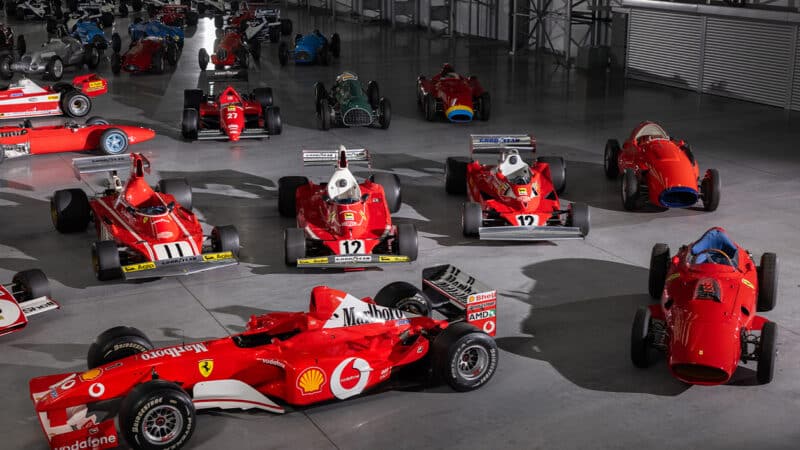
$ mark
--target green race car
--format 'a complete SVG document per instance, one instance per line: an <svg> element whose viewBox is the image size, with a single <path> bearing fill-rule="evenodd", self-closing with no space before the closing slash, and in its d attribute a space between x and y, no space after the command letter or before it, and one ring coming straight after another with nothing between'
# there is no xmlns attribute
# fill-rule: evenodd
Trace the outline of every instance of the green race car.
<svg viewBox="0 0 800 450"><path fill-rule="evenodd" d="M322 82L315 83L316 110L319 127L323 130L327 130L334 126L356 127L367 126L376 126L387 130L391 120L391 105L389 100L380 96L378 84L374 81L369 81L366 90L355 74L350 72L344 72L338 76L330 91L326 90Z"/></svg>

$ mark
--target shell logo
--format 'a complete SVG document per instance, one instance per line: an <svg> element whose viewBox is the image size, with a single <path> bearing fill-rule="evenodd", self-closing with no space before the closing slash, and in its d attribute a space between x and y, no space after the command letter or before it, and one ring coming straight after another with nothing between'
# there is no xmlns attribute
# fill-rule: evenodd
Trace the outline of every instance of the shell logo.
<svg viewBox="0 0 800 450"><path fill-rule="evenodd" d="M80 375L81 380L85 381L89 381L93 380L97 378L102 374L102 370L98 368L88 370Z"/></svg>
<svg viewBox="0 0 800 450"><path fill-rule="evenodd" d="M301 391L302 395L309 395L321 392L326 380L324 372L317 367L306 368L298 377L297 382L297 388Z"/></svg>

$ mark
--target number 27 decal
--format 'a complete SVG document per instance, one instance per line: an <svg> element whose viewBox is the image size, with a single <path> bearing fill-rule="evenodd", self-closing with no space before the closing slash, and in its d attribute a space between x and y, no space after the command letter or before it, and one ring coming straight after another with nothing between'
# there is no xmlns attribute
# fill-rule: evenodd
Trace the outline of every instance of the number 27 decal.
<svg viewBox="0 0 800 450"><path fill-rule="evenodd" d="M538 217L535 215L517 215L516 218L519 226L536 226L538 222Z"/></svg>

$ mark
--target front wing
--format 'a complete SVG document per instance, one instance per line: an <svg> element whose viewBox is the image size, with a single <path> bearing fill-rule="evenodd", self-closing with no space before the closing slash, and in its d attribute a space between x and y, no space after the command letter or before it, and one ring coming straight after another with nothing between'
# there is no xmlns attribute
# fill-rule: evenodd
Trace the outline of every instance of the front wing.
<svg viewBox="0 0 800 450"><path fill-rule="evenodd" d="M197 140L211 140L228 139L228 136L220 130L209 129L198 130ZM269 138L270 134L266 131L262 129L245 129L239 136L240 139L258 139Z"/></svg>
<svg viewBox="0 0 800 450"><path fill-rule="evenodd" d="M208 253L199 255L155 261L151 261L128 265L122 267L123 277L127 280L143 279L157 277L183 276L220 268L237 265L239 262L232 252L223 252L219 253Z"/></svg>
<svg viewBox="0 0 800 450"><path fill-rule="evenodd" d="M411 263L410 257L402 255L368 254L363 254L359 255L332 255L297 259L297 268L360 268L380 266L380 265L398 263Z"/></svg>
<svg viewBox="0 0 800 450"><path fill-rule="evenodd" d="M486 240L523 241L548 241L552 240L585 239L579 227L555 226L492 226L492 227L479 227L479 240Z"/></svg>

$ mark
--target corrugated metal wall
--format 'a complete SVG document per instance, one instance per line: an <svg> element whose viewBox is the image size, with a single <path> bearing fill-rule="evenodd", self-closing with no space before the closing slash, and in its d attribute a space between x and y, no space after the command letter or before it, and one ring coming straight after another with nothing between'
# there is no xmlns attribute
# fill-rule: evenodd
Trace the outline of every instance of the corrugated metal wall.
<svg viewBox="0 0 800 450"><path fill-rule="evenodd" d="M632 9L630 13L627 58L627 73L629 77L695 90L701 92L732 97L782 107L800 110L800 46L798 42L798 25L745 19L725 18L696 14L640 9Z"/></svg>

